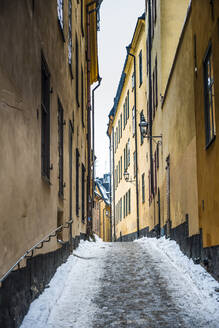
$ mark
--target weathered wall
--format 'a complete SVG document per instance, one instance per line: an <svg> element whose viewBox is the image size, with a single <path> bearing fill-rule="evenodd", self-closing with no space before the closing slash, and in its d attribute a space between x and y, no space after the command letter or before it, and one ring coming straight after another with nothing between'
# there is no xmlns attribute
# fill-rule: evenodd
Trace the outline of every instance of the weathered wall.
<svg viewBox="0 0 219 328"><path fill-rule="evenodd" d="M192 16L193 34L196 35L196 48L197 74L194 80L195 84L195 107L197 140L197 157L198 179L198 201L200 224L203 236L203 247L219 246L219 223L218 219L219 205L219 160L219 145L217 137L210 146L206 149L205 133L204 100L203 62L206 54L207 49L211 40L212 44L212 54L214 74L214 96L216 112L216 133L218 132L219 122L218 108L219 104L219 57L218 32L219 2L214 0L213 8L209 1L199 1L195 0L192 4Z"/></svg>
<svg viewBox="0 0 219 328"><path fill-rule="evenodd" d="M81 115L81 100L78 107L75 95L75 37L77 33L79 45L79 93L81 82L81 65L84 69L84 106L86 106L86 78L85 39L82 35L80 21L80 5L73 1L73 19L72 30L73 44L72 67L74 79L71 78L68 60L68 26L67 22L68 12L67 6L64 7L64 34L66 42L64 42L58 22L56 0L36 1L33 9L31 1L2 0L0 6L1 51L0 56L0 120L1 124L0 135L0 182L1 186L0 201L0 229L1 233L0 244L1 251L0 264L0 276L8 270L25 251L57 227L57 211L63 211L63 221L69 221L69 119L74 124L73 141L73 236L86 232L86 226L81 219L81 206L79 214L76 218L75 201L75 149L79 148L80 156L79 182L81 179L81 163L87 166L86 129L82 124ZM41 174L41 51L45 56L51 76L50 113L51 111L50 145L51 163L53 167L49 184L42 179ZM58 195L58 131L57 112L58 96L63 105L65 124L64 129L64 180L66 184L63 201ZM42 249L42 252L48 252L59 247L55 239ZM68 229L63 234L64 241L68 240ZM81 186L79 192L79 200L81 204ZM86 116L84 116L85 125L86 127Z"/></svg>

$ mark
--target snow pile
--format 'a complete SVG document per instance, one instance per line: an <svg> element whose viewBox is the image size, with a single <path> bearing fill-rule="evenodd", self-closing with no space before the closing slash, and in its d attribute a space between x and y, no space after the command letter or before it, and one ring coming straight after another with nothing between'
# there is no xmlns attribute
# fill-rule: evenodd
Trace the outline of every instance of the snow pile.
<svg viewBox="0 0 219 328"><path fill-rule="evenodd" d="M140 246L147 249L150 249L150 253L153 258L156 258L158 268L160 268L161 275L168 281L168 288L172 289L174 295L174 291L176 295L182 293L182 296L188 299L188 304L199 305L201 310L203 307L204 315L207 314L210 320L209 325L212 320L218 320L218 328L219 326L219 284L200 264L194 264L193 260L184 255L181 251L178 244L175 241L167 239L164 237L158 239L145 237L135 241ZM189 300L191 294L196 295L196 299L191 302ZM187 311L193 311L192 306Z"/></svg>
<svg viewBox="0 0 219 328"><path fill-rule="evenodd" d="M97 242L103 242L103 241L98 235L94 234L95 240Z"/></svg>
<svg viewBox="0 0 219 328"><path fill-rule="evenodd" d="M24 319L21 328L52 328L75 327L80 328L89 327L89 323L92 319L92 315L96 312L95 306L92 302L92 300L98 292L100 286L100 282L103 272L103 263L102 258L104 251L102 246L101 248L99 239L96 243L94 243L87 241L81 241L79 246L75 252L68 258L67 262L60 266L51 280L48 287L44 291L31 305L28 313Z"/></svg>

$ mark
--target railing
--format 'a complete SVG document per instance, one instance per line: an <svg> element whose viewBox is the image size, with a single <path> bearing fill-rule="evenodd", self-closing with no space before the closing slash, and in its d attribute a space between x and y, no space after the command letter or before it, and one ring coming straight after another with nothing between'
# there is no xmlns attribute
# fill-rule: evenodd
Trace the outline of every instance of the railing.
<svg viewBox="0 0 219 328"><path fill-rule="evenodd" d="M20 263L25 259L32 258L34 254L34 251L40 249L44 246L44 243L46 243L50 241L52 237L57 237L58 233L62 232L64 228L65 229L68 229L71 225L73 221L74 220L69 220L71 221L68 221L64 224L60 226L56 229L51 232L40 241L31 248L25 252L25 254L21 257L18 260L1 278L0 280L0 284L8 277L11 272L13 272L16 267L18 267L19 270L20 268ZM57 239L57 241L61 244L63 244L63 241Z"/></svg>

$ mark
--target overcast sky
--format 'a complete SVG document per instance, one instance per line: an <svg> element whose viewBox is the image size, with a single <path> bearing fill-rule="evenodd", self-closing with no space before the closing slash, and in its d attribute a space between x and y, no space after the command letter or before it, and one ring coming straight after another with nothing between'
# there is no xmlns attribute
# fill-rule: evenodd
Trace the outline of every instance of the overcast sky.
<svg viewBox="0 0 219 328"><path fill-rule="evenodd" d="M99 70L102 81L101 85L95 94L95 113L96 117L95 122L95 153L97 157L96 166L96 176L102 177L103 174L109 172L109 139L106 134L108 121L108 115L113 105L113 100L115 96L120 78L126 55L126 46L130 44L134 31L137 22L137 18L142 15L145 9L145 0L103 0L101 7L101 11L100 32L98 32L99 53Z"/></svg>

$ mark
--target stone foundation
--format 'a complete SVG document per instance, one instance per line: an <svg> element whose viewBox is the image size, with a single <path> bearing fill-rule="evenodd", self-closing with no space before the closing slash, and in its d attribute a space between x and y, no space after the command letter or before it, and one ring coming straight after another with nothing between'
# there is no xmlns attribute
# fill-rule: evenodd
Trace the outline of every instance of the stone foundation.
<svg viewBox="0 0 219 328"><path fill-rule="evenodd" d="M32 301L36 299L43 291L55 273L58 267L66 261L70 254L70 250L69 243L65 243L62 247L52 252L45 254L41 254L27 260L27 266L13 272L4 280L0 289L0 327L5 328L16 328L20 326L27 312ZM86 234L82 234L73 238L73 245L74 249L78 247L81 239L85 240Z"/></svg>
<svg viewBox="0 0 219 328"><path fill-rule="evenodd" d="M171 221L170 224L170 234L171 235L167 236L168 230L166 224L161 230L158 224L155 228L149 231L149 226L139 231L139 237L156 237L165 236L170 238L178 243L180 248L182 252L190 258L192 258L195 263L200 263L215 279L219 281L219 246L203 248L202 239L202 230L200 230L200 233L189 237L188 222L188 217L185 222L178 226L174 228L171 227ZM129 242L137 239L137 232L135 232L124 236L122 236L116 240L119 242Z"/></svg>

